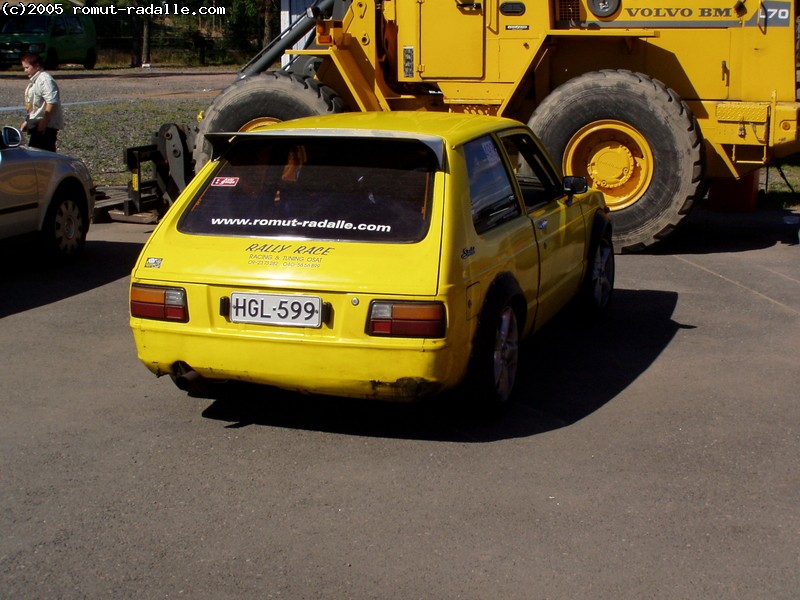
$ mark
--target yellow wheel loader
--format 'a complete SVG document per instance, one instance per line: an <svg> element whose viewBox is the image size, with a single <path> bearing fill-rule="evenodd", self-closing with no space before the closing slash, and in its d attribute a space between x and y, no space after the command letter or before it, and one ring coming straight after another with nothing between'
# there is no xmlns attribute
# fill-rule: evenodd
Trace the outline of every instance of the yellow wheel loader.
<svg viewBox="0 0 800 600"><path fill-rule="evenodd" d="M799 151L796 71L796 13L793 1L769 0L321 0L239 72L238 79L212 102L200 123L193 156L197 169L209 158L210 148L203 133L245 129L253 124L342 111L441 111L506 116L529 123L567 174L582 175L604 193L611 210L618 250L644 249L670 233L716 181L747 180L758 168ZM313 43L301 50L291 50L306 35ZM274 71L274 64L288 54L288 64Z"/></svg>

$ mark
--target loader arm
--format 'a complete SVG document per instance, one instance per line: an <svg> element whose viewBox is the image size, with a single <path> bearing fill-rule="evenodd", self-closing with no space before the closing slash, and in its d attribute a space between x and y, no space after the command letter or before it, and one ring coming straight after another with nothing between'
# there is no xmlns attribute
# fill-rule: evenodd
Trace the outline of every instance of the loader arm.
<svg viewBox="0 0 800 600"><path fill-rule="evenodd" d="M239 71L237 81L265 71L276 62L293 46L305 36L314 29L318 18L332 15L335 0L318 0L298 19L271 41Z"/></svg>

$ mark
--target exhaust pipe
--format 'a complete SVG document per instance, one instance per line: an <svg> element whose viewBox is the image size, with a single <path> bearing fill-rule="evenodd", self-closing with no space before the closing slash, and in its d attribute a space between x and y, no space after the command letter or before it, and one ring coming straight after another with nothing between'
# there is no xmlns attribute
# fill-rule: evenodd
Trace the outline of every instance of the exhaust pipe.
<svg viewBox="0 0 800 600"><path fill-rule="evenodd" d="M209 382L187 364L181 361L177 361L173 366L173 372L171 375L172 380L179 389L186 392L191 395L199 393L206 393L209 388Z"/></svg>
<svg viewBox="0 0 800 600"><path fill-rule="evenodd" d="M177 361L172 366L172 373L170 373L170 377L178 388L193 397L216 399L223 393L228 379L209 379L201 375L185 362L181 361Z"/></svg>
<svg viewBox="0 0 800 600"><path fill-rule="evenodd" d="M175 383L177 387L183 391L189 392L196 387L199 382L202 381L202 377L194 370L191 370L175 376Z"/></svg>

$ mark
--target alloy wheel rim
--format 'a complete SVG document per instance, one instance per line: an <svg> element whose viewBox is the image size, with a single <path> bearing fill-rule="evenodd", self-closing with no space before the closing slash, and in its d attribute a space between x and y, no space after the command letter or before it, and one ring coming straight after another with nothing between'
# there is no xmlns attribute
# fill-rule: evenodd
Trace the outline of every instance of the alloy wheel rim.
<svg viewBox="0 0 800 600"><path fill-rule="evenodd" d="M613 283L613 268L612 264L613 254L612 250L607 243L603 242L599 246L596 252L592 275L594 299L597 306L602 307L606 306L609 300Z"/></svg>
<svg viewBox="0 0 800 600"><path fill-rule="evenodd" d="M519 350L519 335L516 317L513 308L507 306L502 312L496 336L493 358L495 389L498 398L503 402L508 399L514 386L518 364Z"/></svg>
<svg viewBox="0 0 800 600"><path fill-rule="evenodd" d="M58 249L65 254L74 254L78 249L82 235L82 216L79 208L74 201L69 200L64 202L60 205L56 214L54 235Z"/></svg>

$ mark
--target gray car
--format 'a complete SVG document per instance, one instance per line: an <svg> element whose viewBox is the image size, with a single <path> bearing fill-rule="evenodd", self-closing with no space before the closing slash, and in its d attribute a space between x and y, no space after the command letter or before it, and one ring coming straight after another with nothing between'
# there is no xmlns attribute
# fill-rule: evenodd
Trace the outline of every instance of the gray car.
<svg viewBox="0 0 800 600"><path fill-rule="evenodd" d="M94 186L88 170L80 160L60 154L33 148L21 147L22 133L13 127L4 126L0 138L0 240L25 235L38 235L43 250L56 258L69 259L78 255L84 246L95 201Z"/></svg>

